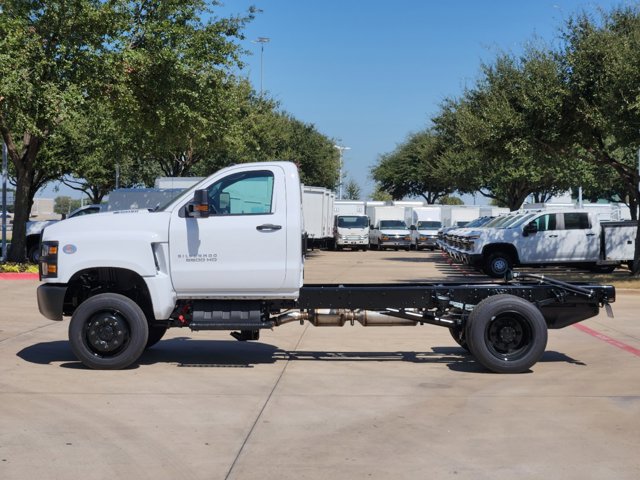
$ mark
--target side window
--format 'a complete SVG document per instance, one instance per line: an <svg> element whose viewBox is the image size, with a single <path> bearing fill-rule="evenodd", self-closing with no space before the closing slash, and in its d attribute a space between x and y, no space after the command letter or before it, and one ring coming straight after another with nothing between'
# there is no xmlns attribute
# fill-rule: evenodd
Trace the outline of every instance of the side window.
<svg viewBox="0 0 640 480"><path fill-rule="evenodd" d="M564 213L564 226L565 230L582 229L587 229L591 228L588 214L583 212L576 212L574 213Z"/></svg>
<svg viewBox="0 0 640 480"><path fill-rule="evenodd" d="M273 189L274 179L272 172L268 171L254 171L233 174L224 178L210 186L208 190L209 206L212 215L243 215L270 214L272 210Z"/></svg>
<svg viewBox="0 0 640 480"><path fill-rule="evenodd" d="M537 226L538 231L543 231L556 230L556 214L545 214L535 219L534 222Z"/></svg>

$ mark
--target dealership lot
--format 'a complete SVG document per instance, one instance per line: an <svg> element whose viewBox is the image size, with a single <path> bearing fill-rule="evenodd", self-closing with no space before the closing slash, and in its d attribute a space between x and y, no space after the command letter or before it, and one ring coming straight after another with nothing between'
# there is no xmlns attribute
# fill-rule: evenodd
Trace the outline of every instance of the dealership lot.
<svg viewBox="0 0 640 480"><path fill-rule="evenodd" d="M50 322L38 314L35 298L37 280L0 280L0 401L0 479L102 479L106 478L171 479L427 478L481 479L515 475L523 479L640 479L640 343L640 290L619 290L613 320L604 313L577 326L550 332L546 354L530 374L498 375L485 372L451 338L447 330L432 326L373 328L354 327L324 328L291 324L263 333L259 342L240 343L224 332L193 332L175 329L144 355L139 365L123 371L90 371L76 361L66 341L68 321ZM462 266L450 265L439 252L315 252L310 253L305 272L306 283L333 283L444 281L460 282L487 281L486 277ZM540 273L579 278L581 273L550 269Z"/></svg>

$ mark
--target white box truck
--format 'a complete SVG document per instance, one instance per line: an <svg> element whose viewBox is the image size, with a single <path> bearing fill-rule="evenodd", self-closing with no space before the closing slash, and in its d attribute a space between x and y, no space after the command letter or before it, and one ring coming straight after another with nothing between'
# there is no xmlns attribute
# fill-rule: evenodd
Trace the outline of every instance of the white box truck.
<svg viewBox="0 0 640 480"><path fill-rule="evenodd" d="M405 222L409 227L411 231L411 247L417 250L427 248L431 250L435 250L438 238L438 232L442 225L442 206L435 206L415 207L405 207Z"/></svg>
<svg viewBox="0 0 640 480"><path fill-rule="evenodd" d="M337 251L347 247L353 250L368 250L369 246L369 236L370 230L368 217L365 213L365 201L352 201L336 200L334 204L333 246Z"/></svg>
<svg viewBox="0 0 640 480"><path fill-rule="evenodd" d="M370 230L369 241L371 249L381 249L392 248L397 249L402 248L409 250L411 246L411 233L404 220L404 211L405 207L401 206L387 205L373 205L367 204L366 210L370 221Z"/></svg>

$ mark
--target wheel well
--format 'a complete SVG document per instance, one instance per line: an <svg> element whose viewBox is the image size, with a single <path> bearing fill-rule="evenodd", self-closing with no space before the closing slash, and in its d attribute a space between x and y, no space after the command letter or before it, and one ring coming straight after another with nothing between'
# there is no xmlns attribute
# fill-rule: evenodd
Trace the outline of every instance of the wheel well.
<svg viewBox="0 0 640 480"><path fill-rule="evenodd" d="M151 297L146 284L140 275L130 270L110 267L89 268L76 273L69 282L64 301L63 315L72 315L77 307L90 297L103 293L117 293L129 298L139 305L149 320L154 319Z"/></svg>
<svg viewBox="0 0 640 480"><path fill-rule="evenodd" d="M486 257L491 254L495 252L502 252L506 253L510 255L514 263L519 263L519 259L517 250L512 244L506 243L502 243L498 244L491 244L483 248L483 256Z"/></svg>

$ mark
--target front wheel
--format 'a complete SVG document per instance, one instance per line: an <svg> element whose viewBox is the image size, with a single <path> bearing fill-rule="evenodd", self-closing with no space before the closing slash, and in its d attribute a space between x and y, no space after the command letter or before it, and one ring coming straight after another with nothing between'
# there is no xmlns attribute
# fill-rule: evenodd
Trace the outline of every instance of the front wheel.
<svg viewBox="0 0 640 480"><path fill-rule="evenodd" d="M72 317L69 327L69 338L73 352L80 361L88 367L95 369L111 370L124 368L135 362L143 352L148 343L149 329L145 315L139 306L131 299L120 294L106 293L90 297L77 308Z"/></svg>
<svg viewBox="0 0 640 480"><path fill-rule="evenodd" d="M39 263L40 253L40 247L39 243L35 243L37 244L32 245L28 248L27 255L27 260L32 263L37 264Z"/></svg>
<svg viewBox="0 0 640 480"><path fill-rule="evenodd" d="M511 269L513 265L513 261L510 255L499 250L488 255L484 263L484 272L489 276L495 278L503 278L507 271Z"/></svg>
<svg viewBox="0 0 640 480"><path fill-rule="evenodd" d="M473 310L469 316L465 331L466 340L470 351L479 363L491 371L498 373L521 373L529 370L542 356L545 350L547 342L547 326L543 316L539 309L527 300L508 294L499 294L482 300Z"/></svg>

